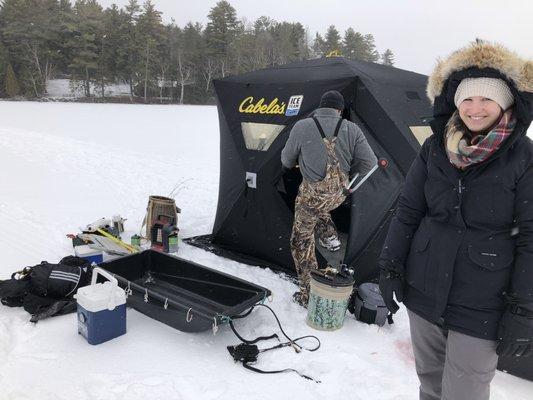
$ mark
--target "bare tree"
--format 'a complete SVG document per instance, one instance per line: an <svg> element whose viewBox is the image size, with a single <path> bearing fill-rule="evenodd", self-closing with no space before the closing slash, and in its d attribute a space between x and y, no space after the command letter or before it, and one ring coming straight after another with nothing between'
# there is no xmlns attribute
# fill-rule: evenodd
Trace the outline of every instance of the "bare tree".
<svg viewBox="0 0 533 400"><path fill-rule="evenodd" d="M221 77L224 78L225 78L226 74L226 60L224 59L223 59L219 60L219 61L221 73Z"/></svg>
<svg viewBox="0 0 533 400"><path fill-rule="evenodd" d="M42 88L45 95L46 93L46 87L48 80L50 80L52 76L54 67L47 56L44 60L40 57L39 50L34 44L29 42L30 41L25 41L24 43L28 52L26 56L28 63L33 66L33 71L30 71L30 77L34 91L36 96L39 96L38 86Z"/></svg>
<svg viewBox="0 0 533 400"><path fill-rule="evenodd" d="M192 66L186 64L182 58L182 50L178 50L178 83L180 86L180 99L179 104L183 104L184 100L184 96L185 86L191 85L195 83Z"/></svg>
<svg viewBox="0 0 533 400"><path fill-rule="evenodd" d="M213 60L212 58L208 57L205 61L203 65L203 75L206 82L205 90L206 94L209 90L210 85L214 74L215 74L216 70L216 64Z"/></svg>

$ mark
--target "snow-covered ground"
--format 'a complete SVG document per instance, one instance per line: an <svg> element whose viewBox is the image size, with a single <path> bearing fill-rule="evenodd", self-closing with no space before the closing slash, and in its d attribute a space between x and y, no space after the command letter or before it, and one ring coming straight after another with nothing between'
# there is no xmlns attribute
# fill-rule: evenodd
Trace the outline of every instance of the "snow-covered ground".
<svg viewBox="0 0 533 400"><path fill-rule="evenodd" d="M181 243L179 251L180 256L268 287L274 294L272 305L290 337L315 334L322 340L321 350L297 354L289 348L262 354L258 367L265 369L295 368L323 382L317 385L294 374L260 375L246 370L231 360L225 347L239 342L228 327L222 327L215 336L210 332L195 334L179 332L130 309L127 313L128 334L98 346L91 346L78 334L75 314L60 316L32 324L24 310L0 306L0 400L145 399L306 399L417 399L417 384L405 310L398 312L394 325L380 328L359 323L349 314L342 329L335 332L316 332L305 324L305 311L290 301L296 287L269 270L240 264ZM7 279L14 270L46 260L56 262L73 251L65 235L101 217L119 214L126 217L126 237L139 230L149 194L167 195L178 185L176 200L181 209L180 226L183 237L211 232L217 205L219 169L218 120L215 107L202 106L110 105L95 104L0 102L0 279ZM499 372L492 383L492 400L531 400L533 383ZM261 309L235 324L246 338L274 332L277 325L267 310Z"/></svg>

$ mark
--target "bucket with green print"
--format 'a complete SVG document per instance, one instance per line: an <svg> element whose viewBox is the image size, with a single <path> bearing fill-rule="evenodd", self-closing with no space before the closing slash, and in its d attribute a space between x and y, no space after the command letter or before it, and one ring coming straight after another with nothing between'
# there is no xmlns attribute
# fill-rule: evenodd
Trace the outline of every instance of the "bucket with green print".
<svg viewBox="0 0 533 400"><path fill-rule="evenodd" d="M353 289L354 279L351 277L346 277L339 274L331 276L318 272L313 271L311 273L307 320L307 324L313 328L320 330L332 331L342 328L350 296Z"/></svg>

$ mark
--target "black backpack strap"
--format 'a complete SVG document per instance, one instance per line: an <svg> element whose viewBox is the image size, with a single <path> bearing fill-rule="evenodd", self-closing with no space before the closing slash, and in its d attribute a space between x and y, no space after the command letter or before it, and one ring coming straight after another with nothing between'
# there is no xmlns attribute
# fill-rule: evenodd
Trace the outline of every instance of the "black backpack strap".
<svg viewBox="0 0 533 400"><path fill-rule="evenodd" d="M343 121L343 120L344 119L340 118L335 129L335 131L333 137L337 137L341 126Z"/></svg>
<svg viewBox="0 0 533 400"><path fill-rule="evenodd" d="M317 117L312 117L317 127L322 138L325 139L326 137L322 128L319 122L316 118Z"/></svg>

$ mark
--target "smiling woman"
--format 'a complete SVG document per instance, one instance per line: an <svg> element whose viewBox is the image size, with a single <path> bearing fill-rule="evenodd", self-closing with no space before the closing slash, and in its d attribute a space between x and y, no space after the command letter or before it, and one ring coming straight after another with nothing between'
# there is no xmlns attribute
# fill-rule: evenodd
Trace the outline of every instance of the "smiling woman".
<svg viewBox="0 0 533 400"><path fill-rule="evenodd" d="M380 288L386 303L393 313L397 306L392 293L408 307L413 348L420 382L420 400L453 399L489 400L491 382L499 360L515 367L533 354L533 268L533 143L525 136L532 119L533 74L531 61L521 59L504 47L478 40L470 46L457 51L439 63L428 81L427 92L434 105L433 135L425 141L418 157L412 164L380 257Z"/></svg>

